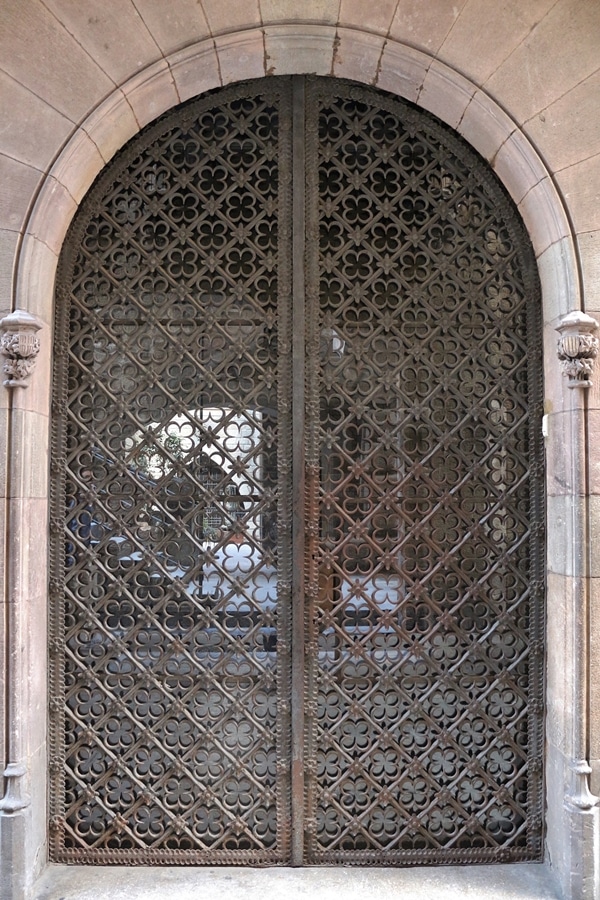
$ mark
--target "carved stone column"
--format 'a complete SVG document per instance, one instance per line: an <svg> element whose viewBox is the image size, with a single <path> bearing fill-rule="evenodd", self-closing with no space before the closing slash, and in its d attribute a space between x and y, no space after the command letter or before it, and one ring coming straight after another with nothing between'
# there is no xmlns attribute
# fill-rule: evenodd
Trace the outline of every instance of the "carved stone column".
<svg viewBox="0 0 600 900"><path fill-rule="evenodd" d="M26 900L33 864L29 847L31 831L32 758L36 752L40 756L40 742L32 734L30 710L33 698L31 692L33 669L46 666L43 658L33 662L31 648L32 609L40 610L39 597L32 596L30 560L35 559L37 565L44 565L46 546L32 547L31 526L32 504L42 505L31 493L31 454L27 451L35 439L31 421L38 418L23 402L23 395L10 390L6 403L6 449L7 459L3 525L8 536L4 580L4 623L6 627L6 679L3 685L6 704L6 763L4 771L4 793L0 801L0 857L10 878L0 880L0 899L5 900ZM6 388L27 388L40 350L39 330L44 326L37 317L24 310L16 310L0 320L0 353L3 358L3 383ZM43 792L45 785L38 782L35 789Z"/></svg>
<svg viewBox="0 0 600 900"><path fill-rule="evenodd" d="M589 608L590 540L587 489L587 389L591 386L595 360L599 349L597 321L583 312L573 311L563 318L556 329L559 333L558 356L563 374L568 380L567 387L574 389L567 404L569 446L564 450L570 457L570 470L568 474L570 519L567 530L571 537L566 552L571 583L570 600L572 605L571 618L570 652L572 671L572 722L570 732L570 774L564 801L568 822L568 840L571 846L570 883L570 897L593 900L598 897L600 861L598 857L599 826L598 799L590 790L589 739L589 696L588 669L590 646Z"/></svg>
<svg viewBox="0 0 600 900"><path fill-rule="evenodd" d="M34 368L36 359L40 349L40 340L36 333L42 328L42 323L33 315L23 310L16 310L0 320L0 328L2 335L0 342L0 351L5 358L3 369L5 374L4 387L27 387L29 378Z"/></svg>

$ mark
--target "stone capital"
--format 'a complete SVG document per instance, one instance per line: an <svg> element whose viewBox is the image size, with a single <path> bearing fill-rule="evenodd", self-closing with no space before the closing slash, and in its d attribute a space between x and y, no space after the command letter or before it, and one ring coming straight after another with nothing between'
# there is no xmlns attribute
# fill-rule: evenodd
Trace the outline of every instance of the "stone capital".
<svg viewBox="0 0 600 900"><path fill-rule="evenodd" d="M590 316L580 311L574 311L563 317L556 329L560 335L557 344L558 356L563 374L568 378L568 384L570 388L580 387L587 388L592 385L592 377L594 366L600 343L595 333L599 326L597 321Z"/></svg>
<svg viewBox="0 0 600 900"><path fill-rule="evenodd" d="M29 378L35 366L35 362L40 349L40 340L37 333L42 327L40 320L35 316L24 310L16 310L0 320L0 330L2 334L0 341L0 352L5 358L3 369L5 376L3 384L7 387L27 387Z"/></svg>

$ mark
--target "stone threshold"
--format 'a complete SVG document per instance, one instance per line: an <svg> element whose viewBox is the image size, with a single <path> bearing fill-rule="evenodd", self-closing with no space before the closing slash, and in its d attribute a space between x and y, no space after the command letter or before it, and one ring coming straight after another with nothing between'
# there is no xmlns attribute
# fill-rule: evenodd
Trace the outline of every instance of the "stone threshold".
<svg viewBox="0 0 600 900"><path fill-rule="evenodd" d="M309 867L304 868L164 867L91 867L50 865L36 884L32 897L36 900L198 900L203 897L218 900L290 900L307 897L316 900L446 900L557 900L561 895L548 868L544 864L525 864L431 867L405 869Z"/></svg>

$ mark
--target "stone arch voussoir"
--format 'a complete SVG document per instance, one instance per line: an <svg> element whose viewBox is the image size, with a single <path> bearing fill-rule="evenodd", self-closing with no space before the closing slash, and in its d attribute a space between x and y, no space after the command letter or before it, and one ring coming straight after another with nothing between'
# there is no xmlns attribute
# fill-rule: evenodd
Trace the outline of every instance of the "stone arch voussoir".
<svg viewBox="0 0 600 900"><path fill-rule="evenodd" d="M136 74L115 91L83 121L54 162L44 182L28 220L17 265L15 307L25 309L50 323L53 298L53 272L61 245L76 208L100 170L124 144L149 122L182 101L229 82L264 76L307 73L328 74L378 86L418 104L458 131L490 164L517 204L533 243L540 270L544 303L544 320L549 323L580 305L575 247L565 209L549 173L534 146L505 111L485 91L453 69L421 51L367 32L326 26L279 25L262 30L246 30L195 43Z"/></svg>

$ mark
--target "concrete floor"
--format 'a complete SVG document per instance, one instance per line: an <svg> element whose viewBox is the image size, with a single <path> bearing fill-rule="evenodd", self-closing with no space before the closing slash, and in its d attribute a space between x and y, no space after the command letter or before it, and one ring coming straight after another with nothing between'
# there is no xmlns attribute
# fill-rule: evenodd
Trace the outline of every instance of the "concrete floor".
<svg viewBox="0 0 600 900"><path fill-rule="evenodd" d="M316 868L293 869L289 868L254 869L244 868L139 868L111 867L99 868L50 866L37 886L34 900L203 900L291 900L308 897L320 900L449 900L556 900L560 895L548 870L541 864L404 869Z"/></svg>

